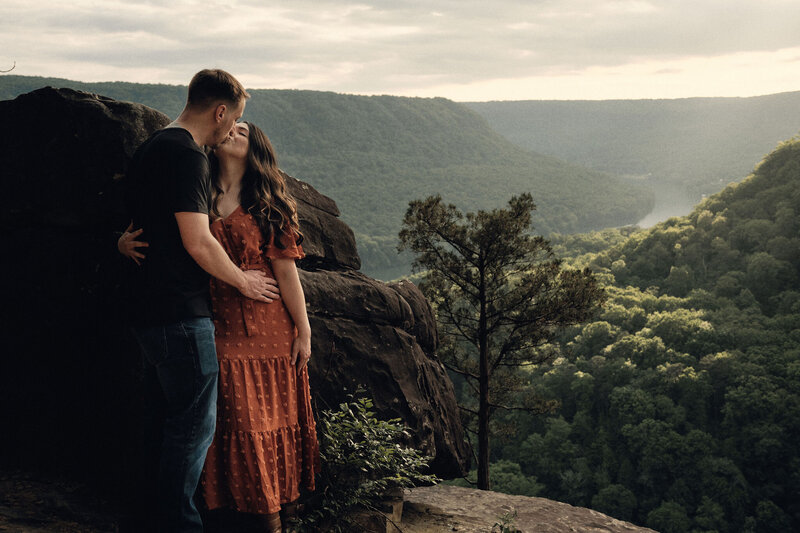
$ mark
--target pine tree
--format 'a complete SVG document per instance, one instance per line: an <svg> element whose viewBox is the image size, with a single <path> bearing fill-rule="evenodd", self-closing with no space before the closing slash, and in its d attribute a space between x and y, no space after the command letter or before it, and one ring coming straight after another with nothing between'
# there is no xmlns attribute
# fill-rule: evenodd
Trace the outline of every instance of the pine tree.
<svg viewBox="0 0 800 533"><path fill-rule="evenodd" d="M515 369L521 365L544 362L548 356L540 347L553 339L559 328L587 320L605 296L589 269L581 271L563 269L544 237L531 235L531 213L535 206L531 195L526 193L511 198L507 208L463 214L453 205L444 205L440 196L410 202L400 234L399 250L410 250L415 253L414 269L426 271L419 286L436 310L441 342L440 356L448 369L464 378L477 397L478 409L459 406L477 419L478 455L478 488L489 490L489 422L496 409L542 410L550 407L547 402L529 395L516 395L523 383Z"/></svg>

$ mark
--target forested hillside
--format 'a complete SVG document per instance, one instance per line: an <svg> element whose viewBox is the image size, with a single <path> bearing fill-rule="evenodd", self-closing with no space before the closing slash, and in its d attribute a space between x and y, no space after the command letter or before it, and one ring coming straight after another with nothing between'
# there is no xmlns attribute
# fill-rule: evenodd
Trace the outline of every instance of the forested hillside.
<svg viewBox="0 0 800 533"><path fill-rule="evenodd" d="M565 331L559 342L544 348L556 354L552 363L529 369L524 376L531 384L527 393L557 399L561 405L550 418L516 412L506 413L495 426L494 467L495 490L542 496L594 509L665 532L800 531L800 139L785 143L767 157L750 177L705 200L687 217L674 218L645 231L615 230L556 238L556 251L576 266L589 266L604 280L609 298L601 314L588 324Z"/></svg>
<svg viewBox="0 0 800 533"><path fill-rule="evenodd" d="M284 90L253 90L244 117L264 128L274 143L283 170L308 182L337 201L345 221L356 231L365 272L384 279L411 272L407 258L398 259L396 247L400 222L410 200L438 193L464 210L500 206L512 195L530 191L539 207L535 225L540 232L571 232L634 223L652 209L652 195L646 186L521 149L491 129L479 115L464 106L442 98L433 99L348 95L325 92ZM45 85L65 86L102 94L118 99L143 103L175 117L183 106L186 87L124 83L81 83L68 80L0 75L0 98L7 99Z"/></svg>
<svg viewBox="0 0 800 533"><path fill-rule="evenodd" d="M693 205L700 200L702 194L716 193L730 182L742 179L752 171L753 164L778 143L800 131L800 91L748 98L693 98L670 100L556 101L483 102L466 104L486 118L492 127L520 146L593 168L623 175L650 175L653 180L673 184L686 190Z"/></svg>

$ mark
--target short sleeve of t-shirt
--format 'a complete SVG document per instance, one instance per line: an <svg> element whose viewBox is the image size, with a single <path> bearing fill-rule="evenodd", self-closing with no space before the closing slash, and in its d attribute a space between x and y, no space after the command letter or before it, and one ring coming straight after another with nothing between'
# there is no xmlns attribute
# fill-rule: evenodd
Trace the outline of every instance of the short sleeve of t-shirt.
<svg viewBox="0 0 800 533"><path fill-rule="evenodd" d="M182 212L193 212L209 214L210 181L210 172L207 157L200 152L189 149L183 149L175 153L171 194L169 201L170 207L173 213Z"/></svg>
<svg viewBox="0 0 800 533"><path fill-rule="evenodd" d="M270 241L265 253L266 257L273 259L301 259L305 257L305 255L301 245L296 243L296 235L291 229L288 233L284 232L280 232L280 243L286 247L284 248L280 248L274 244L274 233L270 240Z"/></svg>

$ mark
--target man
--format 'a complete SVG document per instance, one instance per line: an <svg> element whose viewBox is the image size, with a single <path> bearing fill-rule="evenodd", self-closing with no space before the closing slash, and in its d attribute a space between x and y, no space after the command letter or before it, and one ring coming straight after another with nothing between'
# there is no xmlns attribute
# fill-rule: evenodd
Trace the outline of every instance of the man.
<svg viewBox="0 0 800 533"><path fill-rule="evenodd" d="M267 303L278 297L276 282L260 271L243 271L233 264L209 230L210 189L211 185L209 162L202 146L214 147L225 139L243 113L248 93L234 77L222 70L202 70L194 76L189 86L187 103L179 117L165 128L154 133L136 152L128 179L128 203L133 225L142 229L149 244L147 256L133 276L131 303L133 330L142 350L147 370L153 378L150 383L149 400L160 404L164 416L157 475L156 508L159 530L170 533L202 532L202 522L193 498L215 427L218 365L216 356L209 289L209 274L235 287L248 297Z"/></svg>

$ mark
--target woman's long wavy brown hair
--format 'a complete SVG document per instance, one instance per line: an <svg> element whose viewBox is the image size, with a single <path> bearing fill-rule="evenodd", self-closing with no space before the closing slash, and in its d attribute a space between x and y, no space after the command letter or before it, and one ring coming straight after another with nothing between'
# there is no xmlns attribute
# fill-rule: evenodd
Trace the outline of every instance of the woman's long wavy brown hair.
<svg viewBox="0 0 800 533"><path fill-rule="evenodd" d="M241 183L240 202L243 208L254 217L262 233L265 249L274 234L274 245L280 248L285 248L280 238L281 233L294 233L297 245L301 243L304 237L300 231L296 202L288 192L284 178L279 168L271 142L261 129L249 122L245 122L249 129L249 145L247 157L247 167ZM214 218L220 218L218 203L223 194L218 182L219 166L218 160L212 154L210 158L212 170L212 179L211 210Z"/></svg>

